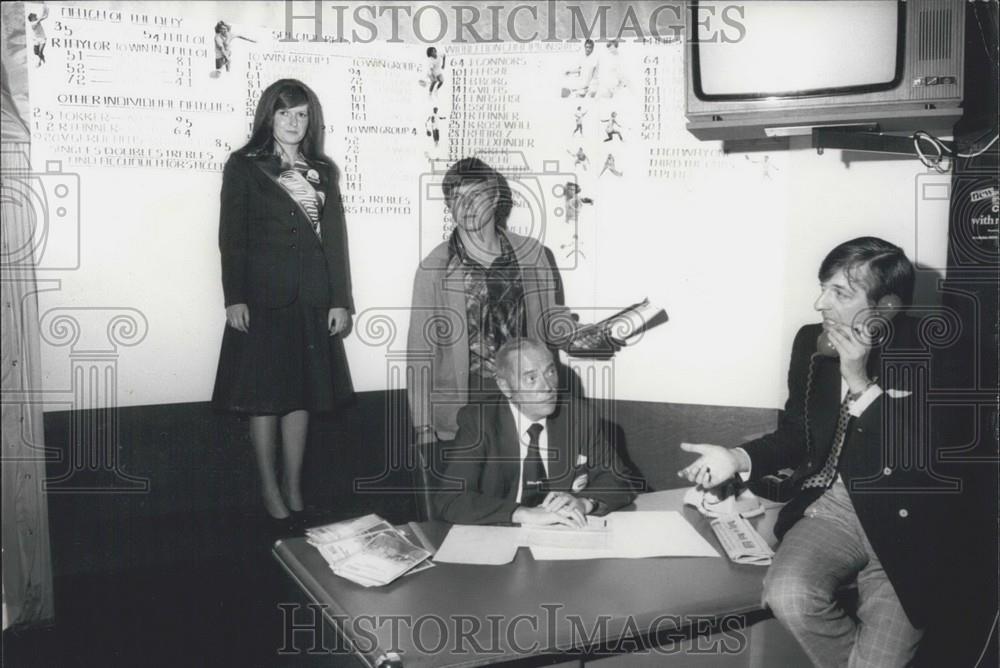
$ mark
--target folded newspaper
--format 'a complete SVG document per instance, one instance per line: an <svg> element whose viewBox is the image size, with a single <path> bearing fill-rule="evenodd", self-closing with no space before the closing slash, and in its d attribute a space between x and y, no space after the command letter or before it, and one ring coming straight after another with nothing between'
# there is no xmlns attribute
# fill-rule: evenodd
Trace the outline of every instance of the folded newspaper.
<svg viewBox="0 0 1000 668"><path fill-rule="evenodd" d="M767 565L771 563L774 552L747 519L738 514L721 516L713 520L710 525L730 560L737 564Z"/></svg>
<svg viewBox="0 0 1000 668"><path fill-rule="evenodd" d="M416 572L432 567L433 563L428 560L432 552L418 544L426 542L416 527L409 527L409 532L395 527L376 514L370 514L362 517L312 528L306 530L306 536L309 543L317 548L335 574L367 587L385 585L405 574Z"/></svg>

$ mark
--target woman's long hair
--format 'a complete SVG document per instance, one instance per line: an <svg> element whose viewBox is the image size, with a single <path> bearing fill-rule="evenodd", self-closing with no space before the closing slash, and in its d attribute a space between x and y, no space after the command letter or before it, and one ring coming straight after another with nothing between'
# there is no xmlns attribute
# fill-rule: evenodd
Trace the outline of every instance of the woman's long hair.
<svg viewBox="0 0 1000 668"><path fill-rule="evenodd" d="M275 154L275 141L273 135L275 114L278 110L293 108L304 104L308 106L309 115L306 133L299 147L300 152L308 161L318 161L332 164L331 160L324 154L324 124L322 108L316 95L308 86L296 79L280 79L266 88L263 92L256 108L250 140L236 152L253 157L270 156Z"/></svg>

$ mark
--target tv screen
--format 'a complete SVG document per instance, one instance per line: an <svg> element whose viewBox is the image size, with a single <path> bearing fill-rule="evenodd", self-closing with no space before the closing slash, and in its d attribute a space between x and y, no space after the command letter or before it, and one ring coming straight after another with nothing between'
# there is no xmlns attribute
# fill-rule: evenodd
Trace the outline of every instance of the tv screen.
<svg viewBox="0 0 1000 668"><path fill-rule="evenodd" d="M903 67L904 5L896 0L756 0L742 3L742 17L732 13L733 0L697 2L695 9L698 24L692 49L695 95L704 100L730 100L814 96L883 90L895 87L899 82ZM741 39L728 42L720 38L715 26L725 10L730 21L742 23Z"/></svg>

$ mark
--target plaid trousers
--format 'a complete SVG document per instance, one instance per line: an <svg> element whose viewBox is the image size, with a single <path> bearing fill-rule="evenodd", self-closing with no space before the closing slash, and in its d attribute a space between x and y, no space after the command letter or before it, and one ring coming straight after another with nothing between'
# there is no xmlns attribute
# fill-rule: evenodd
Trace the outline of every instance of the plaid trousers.
<svg viewBox="0 0 1000 668"><path fill-rule="evenodd" d="M786 533L765 578L764 602L797 640L817 667L881 668L904 667L912 661L924 631L911 625L891 585L860 524L844 484L839 480L807 509L805 515ZM857 619L851 617L838 603L836 592L856 580L858 588Z"/></svg>

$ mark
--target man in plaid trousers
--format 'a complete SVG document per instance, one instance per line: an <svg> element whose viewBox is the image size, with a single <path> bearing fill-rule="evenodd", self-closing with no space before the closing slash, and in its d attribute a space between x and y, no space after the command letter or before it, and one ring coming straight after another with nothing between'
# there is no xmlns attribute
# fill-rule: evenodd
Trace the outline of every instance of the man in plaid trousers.
<svg viewBox="0 0 1000 668"><path fill-rule="evenodd" d="M879 238L863 237L840 244L827 255L819 270L820 292L814 306L822 315L822 324L803 326L795 337L788 376L789 396L776 431L732 449L706 444L681 444L684 449L701 456L678 474L709 489L740 473L751 480L790 467L793 496L780 513L774 532L781 541L764 582L764 600L817 666L867 666L883 668L908 665L916 652L937 591L939 551L940 504L926 491L927 467L915 466L921 445L927 443L914 416L923 413L914 389L913 351L919 349L911 319L899 313L911 302L915 269L900 248ZM842 604L842 589L857 584L857 609L849 612Z"/></svg>

